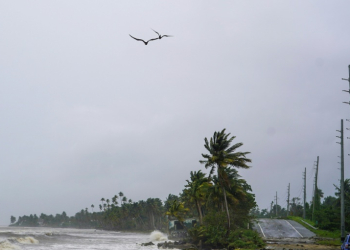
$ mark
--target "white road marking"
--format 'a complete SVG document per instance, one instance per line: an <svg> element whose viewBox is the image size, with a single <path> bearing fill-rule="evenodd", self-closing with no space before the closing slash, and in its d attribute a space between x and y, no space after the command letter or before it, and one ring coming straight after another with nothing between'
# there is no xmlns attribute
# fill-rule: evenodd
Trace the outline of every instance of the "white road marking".
<svg viewBox="0 0 350 250"><path fill-rule="evenodd" d="M303 236L298 232L296 228L291 225L288 221L284 220L285 221L299 234L303 239Z"/></svg>
<svg viewBox="0 0 350 250"><path fill-rule="evenodd" d="M258 226L259 226L262 233L265 239L266 237L259 223L258 222Z"/></svg>

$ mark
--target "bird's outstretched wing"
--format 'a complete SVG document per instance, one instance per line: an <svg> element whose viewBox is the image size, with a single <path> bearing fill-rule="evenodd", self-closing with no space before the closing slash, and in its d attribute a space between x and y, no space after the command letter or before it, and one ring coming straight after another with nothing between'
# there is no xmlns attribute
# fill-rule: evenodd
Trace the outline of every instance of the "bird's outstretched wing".
<svg viewBox="0 0 350 250"><path fill-rule="evenodd" d="M171 35L164 35L161 37L174 37Z"/></svg>
<svg viewBox="0 0 350 250"><path fill-rule="evenodd" d="M160 38L154 38L149 40L148 39L147 43L150 41L157 40Z"/></svg>
<svg viewBox="0 0 350 250"><path fill-rule="evenodd" d="M152 29L152 30L160 36L160 34L156 31Z"/></svg>
<svg viewBox="0 0 350 250"><path fill-rule="evenodd" d="M138 41L141 41L146 42L142 39L139 39L134 37L129 34L129 36Z"/></svg>

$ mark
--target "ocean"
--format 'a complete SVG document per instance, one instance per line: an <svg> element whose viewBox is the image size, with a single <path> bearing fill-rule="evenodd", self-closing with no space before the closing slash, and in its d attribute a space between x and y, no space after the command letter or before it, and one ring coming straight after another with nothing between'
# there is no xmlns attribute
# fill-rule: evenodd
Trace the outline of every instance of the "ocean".
<svg viewBox="0 0 350 250"><path fill-rule="evenodd" d="M107 231L90 229L55 228L33 227L0 227L0 250L15 249L28 249L43 250L52 249L56 250L77 249L116 250L156 249L158 249L156 245L158 243L167 240L167 236L159 231L155 231L149 234L143 233L135 233ZM141 246L141 243L146 243L151 241L156 244L153 246Z"/></svg>

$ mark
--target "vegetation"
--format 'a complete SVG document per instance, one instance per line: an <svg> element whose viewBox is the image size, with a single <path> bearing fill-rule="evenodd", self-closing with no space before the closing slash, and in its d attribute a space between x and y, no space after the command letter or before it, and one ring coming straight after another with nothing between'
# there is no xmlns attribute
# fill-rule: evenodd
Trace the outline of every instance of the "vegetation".
<svg viewBox="0 0 350 250"><path fill-rule="evenodd" d="M335 184L335 197L331 196L326 196L322 202L323 194L322 189L317 189L316 198L309 203L306 201L305 208L306 219L302 219L320 230L314 232L321 237L333 237L330 235L336 235L335 238L340 238L340 189ZM252 210L252 215L262 218L273 217L287 217L288 215L286 209L279 206L274 205L270 211L263 209L261 211L257 208ZM289 216L301 223L301 217L303 217L303 211L304 207L301 203L300 198L295 197L291 200ZM350 208L350 179L346 179L344 182L344 186L345 208ZM350 219L350 209L345 209L345 224L348 228L344 231L349 231ZM315 209L312 207L314 206L313 202L315 202ZM310 228L312 232L315 229ZM306 227L310 227L307 224Z"/></svg>
<svg viewBox="0 0 350 250"><path fill-rule="evenodd" d="M330 238L334 239L339 240L340 230L330 231L317 228L315 230L315 225L312 221L295 216L290 216L287 218L295 221L299 223L308 229L316 234L317 236L326 238ZM314 226L312 227L308 226L310 225Z"/></svg>
<svg viewBox="0 0 350 250"><path fill-rule="evenodd" d="M208 153L202 155L204 159L199 161L211 170L208 176L200 170L190 172L190 177L181 193L177 195L169 194L164 203L158 198L150 198L144 201L133 202L127 199L123 192L119 192L110 199L101 198L98 207L100 211L94 211L95 205L91 205L91 212L86 208L70 217L64 212L55 216L42 214L40 216L34 215L19 217L17 221L15 217L11 216L12 226L38 226L61 227L94 228L109 230L160 230L167 231L169 220L177 220L185 227L184 218L197 218L197 224L188 231L193 242L218 248L225 247L230 249L237 248L262 248L264 243L256 231L246 229L253 216L256 206L255 197L250 186L238 173L237 168L250 168L247 164L252 161L245 156L250 152L236 152L236 150L244 144L240 143L231 144L236 137L226 134L225 129L215 133L209 141L206 137L204 146Z"/></svg>
<svg viewBox="0 0 350 250"><path fill-rule="evenodd" d="M62 214L50 215L42 214L38 217L36 214L28 216L24 215L16 220L12 215L11 220L12 226L36 226L59 227L92 228L96 228L108 230L152 230L156 229L165 230L167 225L165 215L165 208L162 201L157 198L150 198L145 201L133 202L129 198L129 200L123 195L120 206L118 202L118 196L116 195L110 199L101 198L101 204L99 204L100 211L94 212L94 205L91 205L91 212L86 208L75 214L75 216L68 217L64 211Z"/></svg>
<svg viewBox="0 0 350 250"><path fill-rule="evenodd" d="M227 198L226 190L231 187L231 181L226 170L229 167L249 168L249 166L245 164L252 161L250 159L246 158L245 154L249 154L249 152L235 152L236 149L243 145L243 143L237 143L231 146L231 143L235 137L233 136L229 138L230 134L226 134L224 129L220 132L215 132L213 137L210 140L210 144L207 138L205 138L205 143L204 147L208 150L209 154L201 154L205 160L200 160L200 163L205 164L205 168L211 168L209 178L214 172L216 167L217 171L217 185L221 188L223 196L224 203L227 216L227 231L229 234L231 225L230 222L230 216Z"/></svg>
<svg viewBox="0 0 350 250"><path fill-rule="evenodd" d="M269 211L266 209L259 210L259 208L252 209L251 214L259 218L283 217L294 220L303 225L322 239L317 241L318 244L336 246L340 246L340 238L341 234L340 229L340 188L335 185L335 196L328 196L324 198L323 193L321 189L317 189L315 197L310 203L306 202L305 207L305 212L306 218L302 219L304 207L301 203L300 198L296 197L292 199L289 205L290 207L289 217L286 209L274 204ZM344 186L345 208L350 208L350 179L346 179L344 182ZM348 232L350 228L350 209L345 209L345 232Z"/></svg>

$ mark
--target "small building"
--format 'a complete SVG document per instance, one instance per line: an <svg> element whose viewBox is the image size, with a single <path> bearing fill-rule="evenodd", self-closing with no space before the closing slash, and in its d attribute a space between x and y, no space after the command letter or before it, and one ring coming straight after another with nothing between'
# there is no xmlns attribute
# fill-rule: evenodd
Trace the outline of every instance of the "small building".
<svg viewBox="0 0 350 250"><path fill-rule="evenodd" d="M187 230L195 226L197 222L198 221L194 218L188 218L183 221L183 223L177 220L170 220L168 229L169 231L169 239L173 239L173 240L186 238L187 237L189 236Z"/></svg>

